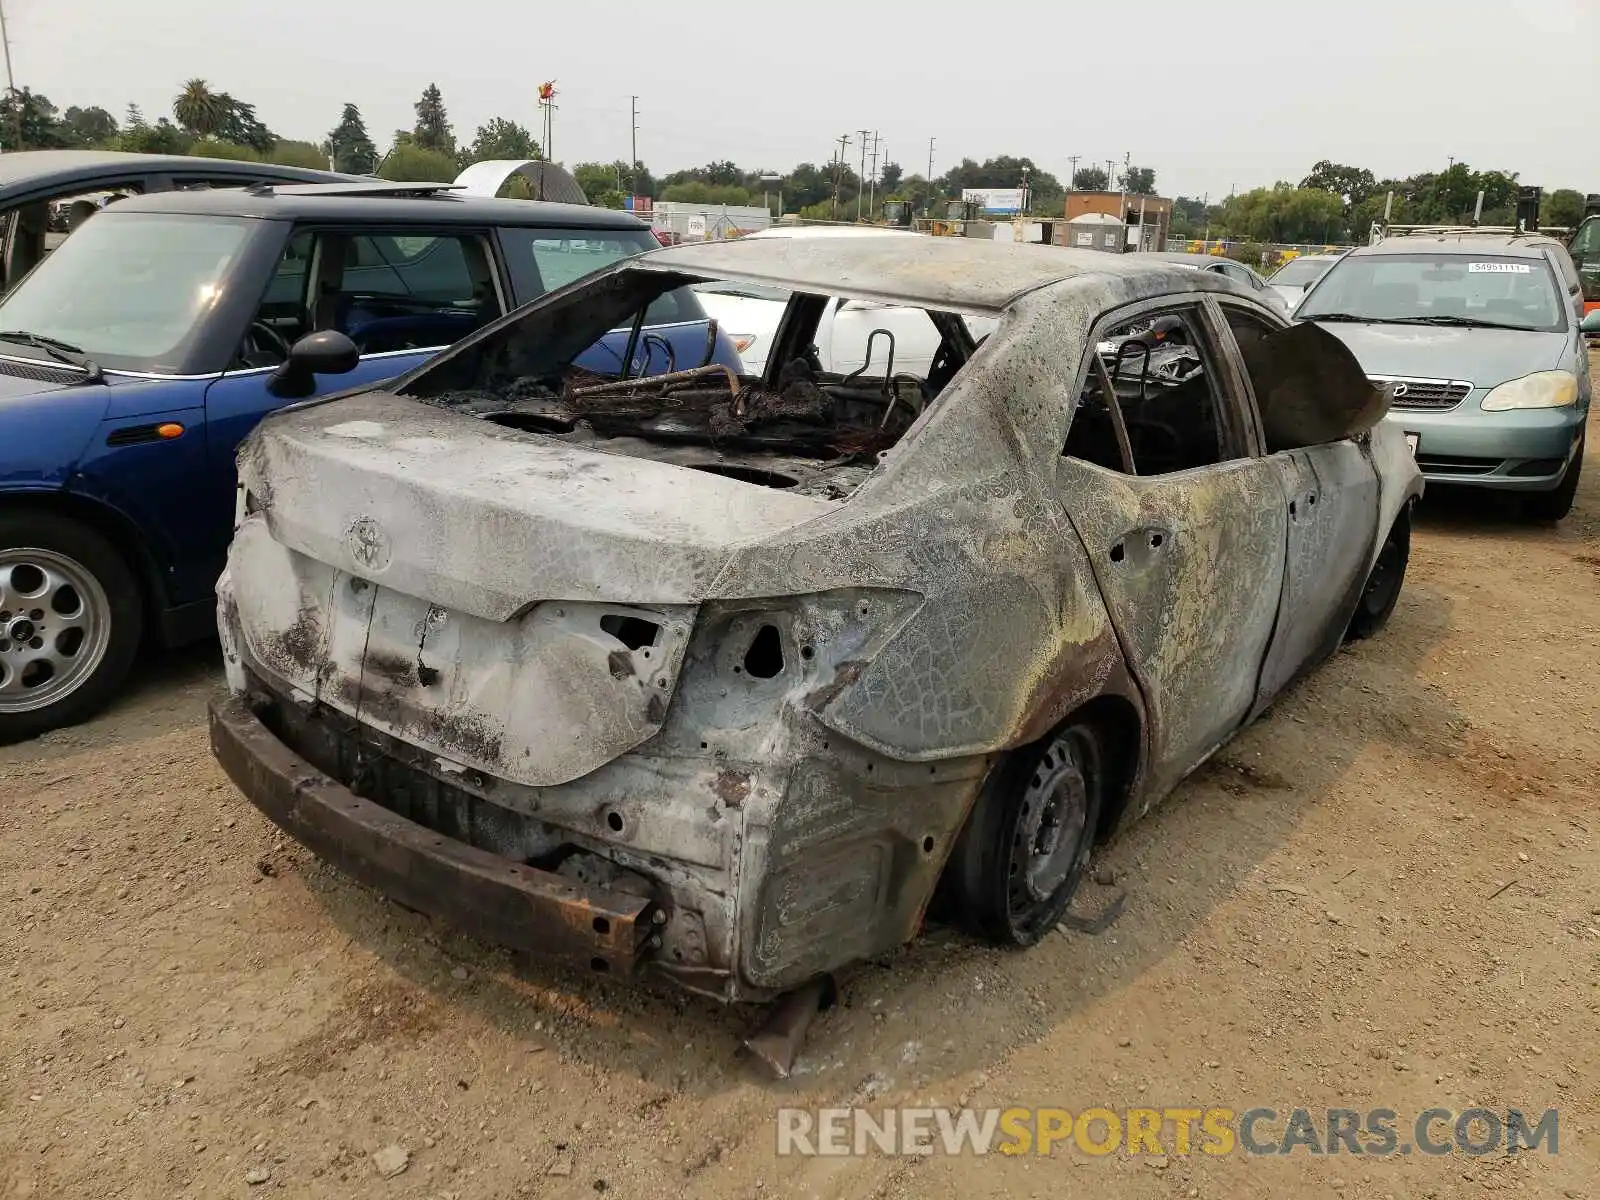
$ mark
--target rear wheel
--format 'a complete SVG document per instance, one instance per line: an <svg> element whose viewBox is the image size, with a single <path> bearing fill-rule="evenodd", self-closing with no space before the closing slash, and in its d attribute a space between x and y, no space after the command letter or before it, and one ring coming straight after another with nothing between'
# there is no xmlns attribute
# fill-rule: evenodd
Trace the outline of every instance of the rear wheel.
<svg viewBox="0 0 1600 1200"><path fill-rule="evenodd" d="M1029 947L1054 928L1068 906L1089 862L1104 796L1104 748L1094 726L1073 723L1032 746L1014 752L995 766L952 853L944 881L948 911L966 929L995 943Z"/></svg>
<svg viewBox="0 0 1600 1200"><path fill-rule="evenodd" d="M1579 485L1585 449L1586 435L1581 435L1573 458L1561 482L1549 492L1533 493L1524 496L1522 502L1523 513L1532 519L1540 521L1560 521L1569 514Z"/></svg>
<svg viewBox="0 0 1600 1200"><path fill-rule="evenodd" d="M1391 528L1363 589L1356 611L1348 627L1346 636L1348 640L1359 640L1376 634L1386 623L1396 606L1402 587L1409 559L1410 523L1408 512L1403 512Z"/></svg>
<svg viewBox="0 0 1600 1200"><path fill-rule="evenodd" d="M85 719L107 702L124 679L136 655L142 631L142 606L135 578L121 557L103 536L79 522L50 513L19 512L0 515L0 745L19 740Z"/></svg>

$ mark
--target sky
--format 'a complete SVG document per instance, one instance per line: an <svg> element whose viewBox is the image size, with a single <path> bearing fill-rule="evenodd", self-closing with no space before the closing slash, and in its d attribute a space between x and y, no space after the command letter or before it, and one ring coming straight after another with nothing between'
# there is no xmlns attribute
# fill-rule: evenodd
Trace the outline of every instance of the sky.
<svg viewBox="0 0 1600 1200"><path fill-rule="evenodd" d="M535 0L2 0L16 84L46 94L58 107L100 105L119 117L134 102L154 121L191 76L249 102L280 136L321 142L348 101L358 104L381 151L395 129L413 125L413 103L429 81L439 84L459 141L495 115L538 129L537 84L553 78L559 91L552 150L559 162L628 158L632 96L638 96L638 154L656 175L725 158L753 170L827 161L845 132L856 163L863 128L909 173L926 172L932 138L935 175L965 157L1026 156L1065 181L1070 156L1153 167L1161 193L1217 197L1284 179L1298 182L1320 158L1369 168L1380 178L1444 169L1451 159L1519 173L1523 182L1600 193L1600 0L1357 0L1312 4L1267 0L1140 0L1126 5L1017 0L1004 5L817 0L782 6L743 0L607 0L596 5Z"/></svg>

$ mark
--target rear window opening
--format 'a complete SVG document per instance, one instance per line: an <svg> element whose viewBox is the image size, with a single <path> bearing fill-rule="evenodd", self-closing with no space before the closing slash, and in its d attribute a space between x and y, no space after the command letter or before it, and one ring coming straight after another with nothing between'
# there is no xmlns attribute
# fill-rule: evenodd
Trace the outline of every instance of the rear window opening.
<svg viewBox="0 0 1600 1200"><path fill-rule="evenodd" d="M667 294L695 296L722 286L710 281L623 268L529 311L522 319L419 375L403 393L504 427L591 448L661 461L748 484L837 499L848 497L941 394L976 350L972 332L960 315L883 302L865 303L768 288L729 285L742 299L765 305L766 368L759 376L742 371L731 341L753 331L721 328L715 318L664 325L652 323L659 299Z"/></svg>

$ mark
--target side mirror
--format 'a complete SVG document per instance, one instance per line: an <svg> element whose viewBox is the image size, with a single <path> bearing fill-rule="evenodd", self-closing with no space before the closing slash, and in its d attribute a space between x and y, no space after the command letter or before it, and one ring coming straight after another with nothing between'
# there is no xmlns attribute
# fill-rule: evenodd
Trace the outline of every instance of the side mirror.
<svg viewBox="0 0 1600 1200"><path fill-rule="evenodd" d="M305 335L291 347L288 359L269 377L268 390L272 395L286 399L303 399L314 393L316 376L349 373L359 364L360 351L347 335L334 330L322 330Z"/></svg>
<svg viewBox="0 0 1600 1200"><path fill-rule="evenodd" d="M1600 309L1596 309L1586 314L1580 325L1580 331L1586 335L1600 337Z"/></svg>

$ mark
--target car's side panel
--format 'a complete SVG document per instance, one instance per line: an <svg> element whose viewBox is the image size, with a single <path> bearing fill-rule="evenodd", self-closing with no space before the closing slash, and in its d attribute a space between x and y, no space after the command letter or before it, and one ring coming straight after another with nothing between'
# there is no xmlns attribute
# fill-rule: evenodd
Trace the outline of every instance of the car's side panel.
<svg viewBox="0 0 1600 1200"><path fill-rule="evenodd" d="M1241 459L1198 470L1147 478L1128 476L1070 458L1062 458L1059 473L1061 492L1074 498L1071 517L1089 555L1128 662L1142 690L1150 720L1147 802L1157 799L1238 728L1251 709L1276 618L1285 566L1286 519L1274 470L1260 460Z"/></svg>
<svg viewBox="0 0 1600 1200"><path fill-rule="evenodd" d="M1378 538L1378 478L1369 457L1355 441L1347 440L1274 454L1267 460L1278 473L1287 520L1286 578L1271 649L1263 667L1252 717L1260 714L1284 686L1337 649L1361 593Z"/></svg>
<svg viewBox="0 0 1600 1200"><path fill-rule="evenodd" d="M206 465L206 435L201 383L184 383L150 391L167 398L164 410L149 403L136 404L137 412L109 412L77 464L68 489L105 504L127 516L142 532L168 605L177 606L202 597L214 581L200 572L189 550L191 535L214 499L203 487Z"/></svg>

